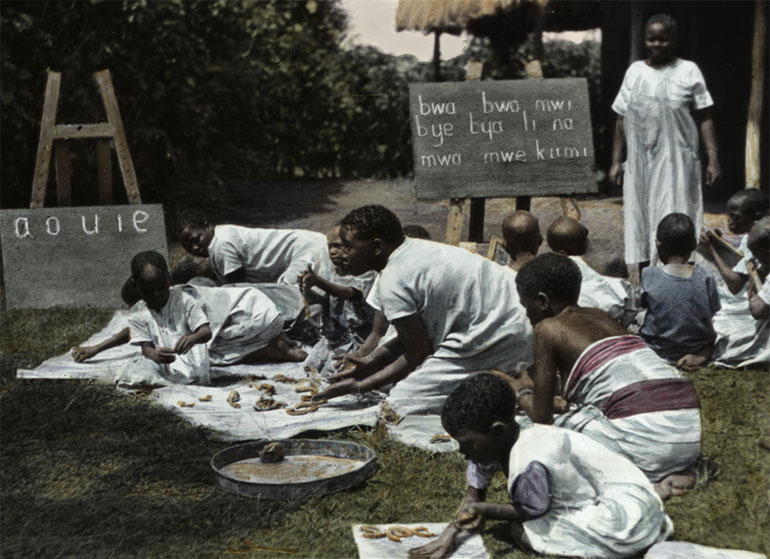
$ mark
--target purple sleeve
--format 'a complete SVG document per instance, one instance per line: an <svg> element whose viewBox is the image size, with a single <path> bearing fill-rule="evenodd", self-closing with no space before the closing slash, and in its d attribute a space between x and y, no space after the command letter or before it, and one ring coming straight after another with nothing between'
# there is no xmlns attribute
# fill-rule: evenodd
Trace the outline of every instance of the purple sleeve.
<svg viewBox="0 0 770 559"><path fill-rule="evenodd" d="M525 471L516 477L510 489L510 496L514 507L524 520L536 518L548 512L551 502L548 472L545 466L537 461L533 461L527 467Z"/></svg>

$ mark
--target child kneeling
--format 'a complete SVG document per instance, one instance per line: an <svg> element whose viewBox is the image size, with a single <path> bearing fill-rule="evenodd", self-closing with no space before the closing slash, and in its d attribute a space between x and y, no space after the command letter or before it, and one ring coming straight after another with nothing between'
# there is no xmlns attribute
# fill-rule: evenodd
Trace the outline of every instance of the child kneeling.
<svg viewBox="0 0 770 559"><path fill-rule="evenodd" d="M459 512L453 534L459 535L464 531L478 529L486 518L511 521L511 537L523 550L562 556L615 558L635 556L672 533L673 527L664 510L663 504L644 474L632 462L580 433L549 425L537 424L521 432L514 420L516 409L515 396L509 383L490 373L481 373L465 379L446 399L441 415L443 427L460 444L460 451L468 459L486 465L499 464L506 477L511 502L506 504L475 502ZM410 552L412 558L436 552L427 545Z"/></svg>

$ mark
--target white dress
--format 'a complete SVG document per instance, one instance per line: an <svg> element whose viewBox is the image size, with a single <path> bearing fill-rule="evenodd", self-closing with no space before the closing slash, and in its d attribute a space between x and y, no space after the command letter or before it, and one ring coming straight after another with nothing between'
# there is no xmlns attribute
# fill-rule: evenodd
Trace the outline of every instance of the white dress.
<svg viewBox="0 0 770 559"><path fill-rule="evenodd" d="M666 514L662 502L643 473L626 458L613 452L585 435L556 427L537 424L521 432L511 451L509 462L508 490L517 511L527 510L520 498L526 501L531 489L537 491L537 487L519 487L519 482L527 483L527 475L533 464L547 471L547 494L550 504L545 513L523 522L524 531L535 551L544 554L575 557L608 558L636 557L652 545L665 539L673 532L673 524Z"/></svg>
<svg viewBox="0 0 770 559"><path fill-rule="evenodd" d="M210 322L204 310L203 303L185 292L179 287L170 287L169 299L159 312L149 309L143 301L138 302L128 320L132 345L139 345L148 341L156 347L173 349L183 335L194 333L199 327ZM210 380L210 364L207 344L194 344L185 355L177 355L171 364L160 364L139 354L128 363L118 377L117 383L124 386L149 385L174 383L181 384L208 384Z"/></svg>
<svg viewBox="0 0 770 559"><path fill-rule="evenodd" d="M515 276L502 266L464 249L421 239L407 238L390 256L373 290L388 321L418 314L423 320L434 351L423 363L391 389L388 403L399 415L439 413L444 400L451 390L472 372L493 369L511 371L526 367L532 363L532 330L524 309L519 302L515 286Z"/></svg>
<svg viewBox="0 0 770 559"><path fill-rule="evenodd" d="M634 62L627 70L623 83L612 107L617 114L623 116L627 150L624 178L624 220L625 260L630 264L655 259L655 234L658 222L670 212L686 213L694 221L696 233L701 230L703 222L703 205L701 191L701 164L699 156L699 133L690 111L708 108L713 102L699 68L691 61L676 59L672 64L659 68L652 68L643 61Z"/></svg>

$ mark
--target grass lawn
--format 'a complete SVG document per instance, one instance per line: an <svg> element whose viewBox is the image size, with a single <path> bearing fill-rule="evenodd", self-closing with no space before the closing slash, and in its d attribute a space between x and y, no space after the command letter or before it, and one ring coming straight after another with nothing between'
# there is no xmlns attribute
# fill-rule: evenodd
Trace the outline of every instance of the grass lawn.
<svg viewBox="0 0 770 559"><path fill-rule="evenodd" d="M450 520L464 492L464 462L458 454L432 454L396 443L377 431L353 429L325 436L360 442L375 449L380 469L363 486L342 493L294 502L259 501L229 494L213 486L209 465L210 456L226 446L209 431L191 426L172 413L137 396L120 395L108 384L90 381L26 381L14 379L15 368L34 366L48 357L62 353L105 325L110 312L23 310L2 314L0 402L0 552L3 558L84 557L357 557L349 525L355 523L441 522ZM770 373L765 370L733 371L709 367L690 376L701 399L703 420L703 452L717 461L722 469L716 479L686 496L670 500L666 507L675 524L676 538L714 546L739 548L770 553L770 387ZM505 543L502 523L489 523L483 537L494 557L528 558ZM503 476L496 476L489 500L505 500ZM243 542L297 553L256 550L242 554Z"/></svg>

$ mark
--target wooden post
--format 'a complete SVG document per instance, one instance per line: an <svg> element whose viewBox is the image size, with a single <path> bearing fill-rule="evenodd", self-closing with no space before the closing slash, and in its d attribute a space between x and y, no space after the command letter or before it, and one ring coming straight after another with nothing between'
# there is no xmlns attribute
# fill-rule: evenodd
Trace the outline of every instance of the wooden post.
<svg viewBox="0 0 770 559"><path fill-rule="evenodd" d="M56 72L48 71L42 119L33 181L30 208L42 208L44 204L54 138L54 131L61 79L61 74Z"/></svg>
<svg viewBox="0 0 770 559"><path fill-rule="evenodd" d="M57 202L59 206L71 206L71 162L69 148L69 144L67 140L55 142L55 158L56 162L55 166L57 186Z"/></svg>
<svg viewBox="0 0 770 559"><path fill-rule="evenodd" d="M447 226L445 234L444 243L457 246L460 243L462 232L464 216L464 211L465 199L459 198L454 198L450 200L449 207L449 213L447 221Z"/></svg>
<svg viewBox="0 0 770 559"><path fill-rule="evenodd" d="M433 76L433 81L438 82L442 81L441 76L441 62L440 43L440 39L441 31L434 31L434 38L433 61L432 59L434 78Z"/></svg>
<svg viewBox="0 0 770 559"><path fill-rule="evenodd" d="M109 123L113 130L114 145L125 188L129 202L135 204L141 203L141 198L139 193L137 181L120 114L110 75L109 69L94 73L94 78L99 86Z"/></svg>
<svg viewBox="0 0 770 559"><path fill-rule="evenodd" d="M752 76L750 100L748 112L745 155L745 165L746 187L755 188L760 187L760 135L764 82L764 65L766 26L764 0L755 0L755 11L752 62Z"/></svg>
<svg viewBox="0 0 770 559"><path fill-rule="evenodd" d="M109 205L113 203L112 182L111 147L109 139L99 139L97 142L97 168L99 195L99 200L101 205Z"/></svg>

